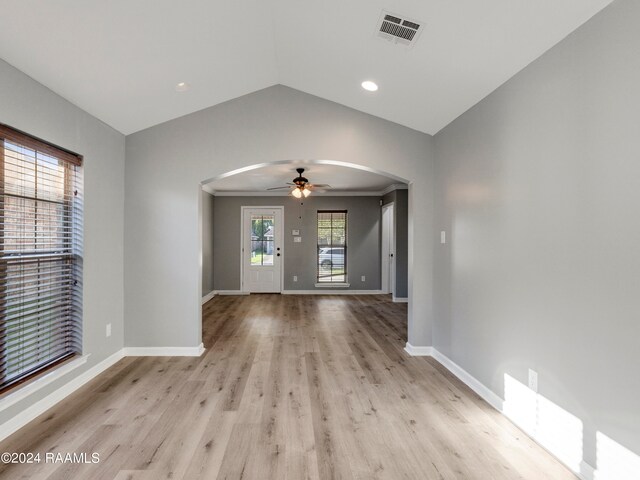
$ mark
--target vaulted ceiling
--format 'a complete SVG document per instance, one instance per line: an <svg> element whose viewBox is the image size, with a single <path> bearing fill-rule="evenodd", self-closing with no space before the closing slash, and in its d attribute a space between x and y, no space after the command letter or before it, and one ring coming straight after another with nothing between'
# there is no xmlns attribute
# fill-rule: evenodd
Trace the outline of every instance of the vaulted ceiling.
<svg viewBox="0 0 640 480"><path fill-rule="evenodd" d="M433 135L599 11L613 0L347 0L302 1L298 0L120 0L98 1L76 0L3 0L1 10L0 57L57 93L123 133L128 134L275 84L283 84ZM423 32L413 48L396 45L376 36L376 23L383 9L421 21ZM359 85L365 79L374 80L380 86L378 93L365 92ZM178 93L175 88L179 82L188 82L189 90Z"/></svg>

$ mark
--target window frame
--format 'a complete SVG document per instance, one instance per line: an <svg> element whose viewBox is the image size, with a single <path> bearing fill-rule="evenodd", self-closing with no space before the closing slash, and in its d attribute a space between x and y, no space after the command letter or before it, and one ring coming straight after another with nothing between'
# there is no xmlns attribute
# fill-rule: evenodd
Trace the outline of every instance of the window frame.
<svg viewBox="0 0 640 480"><path fill-rule="evenodd" d="M82 303L83 293L83 180L83 157L6 125L0 123L0 241L0 310L2 314L0 329L0 399L3 406L11 398L21 394L21 390L30 390L46 379L50 380L56 376L55 370L62 372L86 362L86 356L82 357L84 348ZM25 294L36 302L45 302L21 328L29 328L21 334L34 339L31 347L20 347L16 350L9 348L11 340L6 332L11 318L7 312L8 306L7 293L12 281L9 277L10 268L19 268L21 272L29 262L35 264L30 274L38 286L25 289L20 283L24 282L23 272L16 277L17 293L35 288L36 292ZM23 196L6 188L6 143L33 151L33 172L34 194ZM10 225L11 220L21 220L29 214L28 200L33 203L34 232L17 238L34 241L35 250L22 252L10 250L6 255L5 225ZM39 154L58 160L58 167L62 172L62 200L38 196L38 184L48 177L38 177ZM45 210L55 204L61 205L62 214L49 223L50 227L67 233L60 233L59 244L39 250L37 246L39 209L44 208L44 219L52 215ZM66 287L40 291L39 282L45 277L59 281L65 278L59 266L55 274L40 265L48 259L56 259L72 275L65 280ZM13 376L7 376L8 363L4 360L11 352L23 355L27 351L35 349L38 353L26 357L28 363L24 370ZM20 199L26 202L15 209L17 213L7 220L5 213L9 198ZM57 328L66 333L47 336L46 328L29 326L49 321L49 328ZM48 356L40 352L41 345L64 345ZM56 299L63 307L54 307L48 299ZM12 162L27 161L12 156ZM14 169L27 168L15 163ZM19 315L16 326L24 322ZM44 344L40 344L40 338L47 340ZM18 227L27 223L16 223ZM43 320L39 320L41 311Z"/></svg>
<svg viewBox="0 0 640 480"><path fill-rule="evenodd" d="M349 230L348 225L348 209L326 209L316 211L316 252L315 256L316 270L316 278L315 287L348 287L348 234ZM333 244L333 234L331 235L331 243L326 245L319 244L319 218L320 214L344 214L344 245ZM327 281L321 279L321 274L320 249L334 249L339 248L343 250L343 281ZM333 217L331 220L331 228L333 232ZM333 272L329 277L334 277Z"/></svg>

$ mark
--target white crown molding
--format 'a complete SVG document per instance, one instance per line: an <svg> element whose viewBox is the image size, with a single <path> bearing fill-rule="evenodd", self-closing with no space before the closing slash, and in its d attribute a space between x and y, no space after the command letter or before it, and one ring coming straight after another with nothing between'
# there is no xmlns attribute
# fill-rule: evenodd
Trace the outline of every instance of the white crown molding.
<svg viewBox="0 0 640 480"><path fill-rule="evenodd" d="M380 197L396 190L408 190L408 184L392 184L381 190L367 191L352 190L346 191L327 191L323 192L317 191L311 193L315 196L369 196ZM290 196L290 192L285 190L279 191L217 191L205 184L202 189L211 195L222 197L228 196L233 197L285 197Z"/></svg>
<svg viewBox="0 0 640 480"><path fill-rule="evenodd" d="M406 184L393 184L380 191L380 195L382 196L386 195L386 194L396 190L406 190L410 187Z"/></svg>
<svg viewBox="0 0 640 480"><path fill-rule="evenodd" d="M202 343L195 347L127 347L123 348L125 356L185 356L198 357L202 355L205 349Z"/></svg>
<svg viewBox="0 0 640 480"><path fill-rule="evenodd" d="M208 191L206 192L216 197L286 197L290 196L288 192L275 192L265 191L261 192L251 191L216 191L214 194ZM332 197L339 196L337 197L343 196L347 197L354 196L379 197L384 195L383 191L336 191L320 192L314 191L311 196L328 196Z"/></svg>

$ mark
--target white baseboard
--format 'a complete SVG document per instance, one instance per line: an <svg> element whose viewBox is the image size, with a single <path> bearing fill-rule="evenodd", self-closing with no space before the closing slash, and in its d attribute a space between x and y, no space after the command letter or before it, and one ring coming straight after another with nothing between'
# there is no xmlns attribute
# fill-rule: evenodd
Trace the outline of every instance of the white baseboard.
<svg viewBox="0 0 640 480"><path fill-rule="evenodd" d="M25 383L18 388L12 390L3 395L0 399L0 412L19 402L47 386L62 377L85 364L91 355L87 354L76 358L61 365L56 368L52 369L32 380Z"/></svg>
<svg viewBox="0 0 640 480"><path fill-rule="evenodd" d="M53 392L49 395L24 410L0 426L0 440L4 439L18 430L45 412L59 402L123 358L123 351L120 350L81 374Z"/></svg>
<svg viewBox="0 0 640 480"><path fill-rule="evenodd" d="M75 391L126 356L200 356L205 350L202 343L196 347L125 347L84 372L39 401L24 410L0 426L0 441L12 434L54 406ZM68 367L62 374L69 372ZM29 395L22 395L21 400Z"/></svg>
<svg viewBox="0 0 640 480"><path fill-rule="evenodd" d="M414 346L407 342L404 350L412 356L433 356L433 347L429 346Z"/></svg>
<svg viewBox="0 0 640 480"><path fill-rule="evenodd" d="M407 342L405 349L409 354L416 356L431 356L476 393L491 406L513 422L518 427L518 423L504 412L504 400L461 367L436 349L432 347L415 347ZM578 471L566 464L565 465L582 480L594 480L596 477L594 468L583 460L581 463ZM530 438L558 460L564 464L562 460L556 456L554 452L549 450L538 442L535 438L527 434Z"/></svg>
<svg viewBox="0 0 640 480"><path fill-rule="evenodd" d="M201 304L203 305L213 298L215 297L216 293L215 289L214 291L212 291L202 297Z"/></svg>
<svg viewBox="0 0 640 480"><path fill-rule="evenodd" d="M281 294L290 295L377 295L382 294L382 290L354 290L334 289L322 288L324 289L312 290L283 290Z"/></svg>
<svg viewBox="0 0 640 480"><path fill-rule="evenodd" d="M248 295L251 293L249 292L245 292L241 290L215 290L214 293L216 295Z"/></svg>
<svg viewBox="0 0 640 480"><path fill-rule="evenodd" d="M205 350L202 343L196 347L127 347L123 348L125 356L189 356L196 357L201 356Z"/></svg>
<svg viewBox="0 0 640 480"><path fill-rule="evenodd" d="M125 347L89 369L56 390L49 395L24 410L0 426L0 442L39 416L98 375L112 366L125 356L201 356L205 349L202 343L196 347ZM504 415L503 400L483 384L446 356L431 346L414 346L407 342L405 349L411 356L431 356L441 364L494 408ZM583 460L580 465L580 471L573 471L581 480L595 480L595 469ZM289 291L286 293L299 294L305 291ZM310 291L314 294L320 294L325 292ZM373 291L364 291L370 293Z"/></svg>
<svg viewBox="0 0 640 480"><path fill-rule="evenodd" d="M590 465L583 460L580 465L580 472L575 472L581 480L594 480L596 477L596 470Z"/></svg>
<svg viewBox="0 0 640 480"><path fill-rule="evenodd" d="M408 298L404 297L397 297L393 296L391 300L395 303L408 303Z"/></svg>
<svg viewBox="0 0 640 480"><path fill-rule="evenodd" d="M433 357L459 379L468 386L476 393L494 408L503 413L503 399L501 398L470 374L446 356L435 349L433 349Z"/></svg>

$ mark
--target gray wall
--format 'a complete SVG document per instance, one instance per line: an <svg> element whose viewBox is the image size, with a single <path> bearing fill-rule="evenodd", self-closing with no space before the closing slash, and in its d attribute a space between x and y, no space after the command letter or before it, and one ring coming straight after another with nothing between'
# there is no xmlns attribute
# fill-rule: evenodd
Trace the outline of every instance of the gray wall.
<svg viewBox="0 0 640 480"><path fill-rule="evenodd" d="M527 368L538 370L540 394L579 418L584 424L585 460L597 467L595 436L598 431L640 454L640 177L640 1L618 0L437 135L436 139L437 229L448 231L450 243L436 246L436 301L435 346L491 389L502 396L504 373L527 385Z"/></svg>
<svg viewBox="0 0 640 480"><path fill-rule="evenodd" d="M420 185L417 190L410 186L409 207L419 205L409 226L409 245L417 237L428 252L409 260L409 296L413 299L409 307L409 340L416 345L430 345L432 329L433 153L432 137L398 125L283 86L275 86L165 123L126 137L125 214L125 345L193 347L201 342L201 299L202 287L201 182L241 168L266 162L327 159L385 172Z"/></svg>
<svg viewBox="0 0 640 480"><path fill-rule="evenodd" d="M351 290L380 290L380 226L381 216L380 197L349 196L345 197L312 195L301 202L289 197L274 196L266 197L241 197L217 196L215 202L214 214L218 228L214 229L215 290L240 290L241 222L241 206L284 206L284 242L283 246L284 268L284 290L315 290L316 275L317 227L317 210L331 210L344 209L348 210L347 223L347 272ZM294 243L291 229L301 230L302 243ZM298 276L298 282L293 282L293 275ZM365 276L365 282L361 281L361 275Z"/></svg>
<svg viewBox="0 0 640 480"><path fill-rule="evenodd" d="M214 255L213 248L214 226L214 205L215 201L214 196L203 190L202 196L202 297L214 291Z"/></svg>
<svg viewBox="0 0 640 480"><path fill-rule="evenodd" d="M80 154L84 155L84 251L83 274L83 338L84 352L90 355L87 363L50 385L0 413L0 423L7 421L37 401L122 348L123 344L123 244L124 166L125 137L4 62L0 60L0 122L4 123ZM105 338L106 323L112 323L112 337Z"/></svg>
<svg viewBox="0 0 640 480"><path fill-rule="evenodd" d="M395 250L396 268L395 297L400 298L407 298L408 294L408 190L395 190L384 195L383 200L383 205L394 202L394 221L396 241Z"/></svg>

